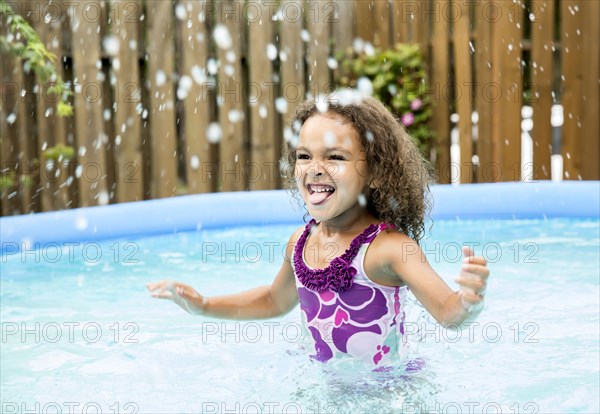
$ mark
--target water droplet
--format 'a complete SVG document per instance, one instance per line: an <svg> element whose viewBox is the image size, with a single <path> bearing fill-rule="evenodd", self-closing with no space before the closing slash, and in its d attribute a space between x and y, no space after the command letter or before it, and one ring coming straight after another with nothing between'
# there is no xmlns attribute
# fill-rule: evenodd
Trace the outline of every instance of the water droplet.
<svg viewBox="0 0 600 414"><path fill-rule="evenodd" d="M367 140L367 141L372 142L374 141L374 135L371 131L367 131L365 132L365 136Z"/></svg>
<svg viewBox="0 0 600 414"><path fill-rule="evenodd" d="M232 47L233 41L230 33L227 27L222 24L218 24L215 28L213 32L213 36L218 47L222 49L228 49Z"/></svg>
<svg viewBox="0 0 600 414"><path fill-rule="evenodd" d="M323 138L324 140L324 144L327 146L332 146L336 144L337 140L337 138L334 132L330 131L326 131L324 134Z"/></svg>
<svg viewBox="0 0 600 414"><path fill-rule="evenodd" d="M228 112L228 120L233 123L243 120L244 116L243 112L241 110L235 109L233 109Z"/></svg>
<svg viewBox="0 0 600 414"><path fill-rule="evenodd" d="M288 103L285 98L281 97L277 97L279 98L276 98L275 103L276 111L281 114L286 114L288 110Z"/></svg>
<svg viewBox="0 0 600 414"><path fill-rule="evenodd" d="M301 121L297 120L293 123L292 127L293 131L298 134L299 133L302 126L302 125Z"/></svg>
<svg viewBox="0 0 600 414"><path fill-rule="evenodd" d="M364 48L364 41L361 39L363 38L355 38L353 41L353 48L355 52L355 53L359 54L363 52Z"/></svg>
<svg viewBox="0 0 600 414"><path fill-rule="evenodd" d="M358 196L358 202L361 207L366 207L367 203L367 200L364 194L360 193Z"/></svg>
<svg viewBox="0 0 600 414"><path fill-rule="evenodd" d="M108 191L101 191L98 195L98 204L101 205L107 205L109 202L109 196L107 192Z"/></svg>
<svg viewBox="0 0 600 414"><path fill-rule="evenodd" d="M264 119L267 118L268 114L268 112L267 108L263 103L261 106L260 104L258 111L259 117Z"/></svg>
<svg viewBox="0 0 600 414"><path fill-rule="evenodd" d="M80 157L84 157L87 151L86 147L84 146L80 146L82 147L79 147L78 153Z"/></svg>
<svg viewBox="0 0 600 414"><path fill-rule="evenodd" d="M188 90L186 90L182 88L178 88L176 92L177 98L177 99L181 101L185 100L188 96Z"/></svg>
<svg viewBox="0 0 600 414"><path fill-rule="evenodd" d="M266 46L266 54L268 59L272 61L276 59L278 54L278 52L277 48L274 44L270 43Z"/></svg>
<svg viewBox="0 0 600 414"><path fill-rule="evenodd" d="M198 65L194 65L191 70L191 74L193 79L198 85L202 85L207 82L207 78L206 73L204 69L199 67Z"/></svg>
<svg viewBox="0 0 600 414"><path fill-rule="evenodd" d="M303 29L301 32L300 36L301 38L304 42L308 42L310 39L310 34L307 30Z"/></svg>
<svg viewBox="0 0 600 414"><path fill-rule="evenodd" d="M167 77L164 71L160 70L158 70L155 76L155 80L156 86L162 86L166 83Z"/></svg>
<svg viewBox="0 0 600 414"><path fill-rule="evenodd" d="M143 119L147 119L148 117L148 111L147 109L143 109L142 114L141 114Z"/></svg>
<svg viewBox="0 0 600 414"><path fill-rule="evenodd" d="M221 141L222 137L222 130L219 124L215 122L214 122L210 124L209 125L206 132L208 141L211 143L215 144Z"/></svg>
<svg viewBox="0 0 600 414"><path fill-rule="evenodd" d="M229 65L225 65L224 70L225 74L230 77L233 77L235 73L235 71L234 67L228 64Z"/></svg>
<svg viewBox="0 0 600 414"><path fill-rule="evenodd" d="M77 230L85 230L88 226L88 220L85 216L81 215L77 215L75 221L75 226Z"/></svg>
<svg viewBox="0 0 600 414"><path fill-rule="evenodd" d="M469 47L471 51L471 53L475 53L475 49L473 44L472 41L469 41Z"/></svg>
<svg viewBox="0 0 600 414"><path fill-rule="evenodd" d="M109 56L113 56L113 57L118 55L120 48L120 41L118 37L114 35L107 35L103 40L103 46L105 51Z"/></svg>
<svg viewBox="0 0 600 414"><path fill-rule="evenodd" d="M207 69L208 73L212 75L216 75L218 71L218 64L216 60L212 58L210 58L207 62Z"/></svg>
<svg viewBox="0 0 600 414"><path fill-rule="evenodd" d="M316 99L316 107L318 111L322 113L327 112L329 104L325 95L318 95Z"/></svg>
<svg viewBox="0 0 600 414"><path fill-rule="evenodd" d="M180 3L179 5L178 3L175 9L175 14L178 20L183 21L188 17L188 13L187 13L185 5Z"/></svg>
<svg viewBox="0 0 600 414"><path fill-rule="evenodd" d="M327 64L330 69L333 70L337 69L338 67L338 61L333 57L329 57L327 60Z"/></svg>
<svg viewBox="0 0 600 414"><path fill-rule="evenodd" d="M357 81L357 89L361 94L365 95L369 95L369 96L373 94L373 88L371 80L369 78L362 76L364 77L360 77Z"/></svg>
<svg viewBox="0 0 600 414"><path fill-rule="evenodd" d="M200 160L198 156L196 155L192 155L190 158L190 166L193 170L197 170L200 166Z"/></svg>
<svg viewBox="0 0 600 414"><path fill-rule="evenodd" d="M193 85L192 79L188 76L187 75L183 75L180 79L179 82L179 86L184 89L189 91Z"/></svg>
<svg viewBox="0 0 600 414"><path fill-rule="evenodd" d="M231 50L227 52L225 56L227 62L232 63L236 62L237 58L237 57L234 51Z"/></svg>

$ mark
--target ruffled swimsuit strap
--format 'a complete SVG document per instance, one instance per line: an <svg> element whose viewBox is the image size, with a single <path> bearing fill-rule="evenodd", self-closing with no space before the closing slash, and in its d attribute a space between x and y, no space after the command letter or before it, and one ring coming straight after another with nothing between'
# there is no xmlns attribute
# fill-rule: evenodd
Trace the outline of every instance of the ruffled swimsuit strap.
<svg viewBox="0 0 600 414"><path fill-rule="evenodd" d="M371 242L378 233L382 230L391 226L383 222L379 225L373 224L367 227L363 232L353 239L348 249L340 256L333 259L325 269L312 269L308 267L304 261L303 256L304 246L312 228L317 222L313 219L306 225L302 234L299 238L294 249L294 267L299 281L308 289L318 292L322 292L326 290L331 290L335 292L345 291L351 288L354 276L358 270L351 265L353 260L356 256L362 244Z"/></svg>

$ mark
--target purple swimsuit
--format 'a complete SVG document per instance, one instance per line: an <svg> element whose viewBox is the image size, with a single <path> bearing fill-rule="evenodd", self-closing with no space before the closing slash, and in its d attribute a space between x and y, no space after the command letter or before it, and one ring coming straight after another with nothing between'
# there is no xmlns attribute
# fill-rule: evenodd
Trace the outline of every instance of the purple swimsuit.
<svg viewBox="0 0 600 414"><path fill-rule="evenodd" d="M311 229L316 224L315 220L311 220L306 226L294 249L293 265L303 321L312 338L311 345L315 352L310 357L325 363L333 358L348 357L357 358L375 367L391 365L396 361L404 359L407 349L403 336L404 332L404 309L407 287L388 287L373 282L366 275L364 268L364 257L369 245L379 232L392 226L388 224L371 225L352 241L350 247L340 256L333 259L325 269L311 269L304 260L304 248Z"/></svg>

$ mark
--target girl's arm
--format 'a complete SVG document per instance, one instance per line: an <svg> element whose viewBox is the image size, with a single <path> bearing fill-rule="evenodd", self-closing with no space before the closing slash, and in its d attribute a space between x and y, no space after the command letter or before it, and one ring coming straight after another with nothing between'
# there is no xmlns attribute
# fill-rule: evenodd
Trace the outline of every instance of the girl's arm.
<svg viewBox="0 0 600 414"><path fill-rule="evenodd" d="M432 268L429 264L423 252L415 241L400 233L391 233L386 235L386 242L380 244L383 256L384 272L389 275L398 279L407 284L415 296L426 309L440 324L452 328L476 318L483 308L483 301L489 273L485 259L480 256L474 256L470 248L463 247L464 259L459 277L455 280L460 286L459 291L453 291Z"/></svg>
<svg viewBox="0 0 600 414"><path fill-rule="evenodd" d="M275 317L287 313L297 305L298 299L293 270L291 264L294 243L299 236L300 229L291 236L286 248L285 259L275 279L271 285L262 286L236 294L217 296L208 298L200 294L190 286L179 282L164 280L154 283L149 283L147 287L153 297L171 300L191 314L201 314L217 318L234 319L255 319Z"/></svg>

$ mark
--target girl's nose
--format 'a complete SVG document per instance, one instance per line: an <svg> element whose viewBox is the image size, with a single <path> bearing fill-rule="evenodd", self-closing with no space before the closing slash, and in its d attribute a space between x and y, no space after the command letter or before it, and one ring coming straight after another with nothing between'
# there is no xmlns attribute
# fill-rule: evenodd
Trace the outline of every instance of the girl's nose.
<svg viewBox="0 0 600 414"><path fill-rule="evenodd" d="M324 172L324 168L321 164L321 163L317 161L313 161L310 165L308 171L309 175L313 177L321 176Z"/></svg>

